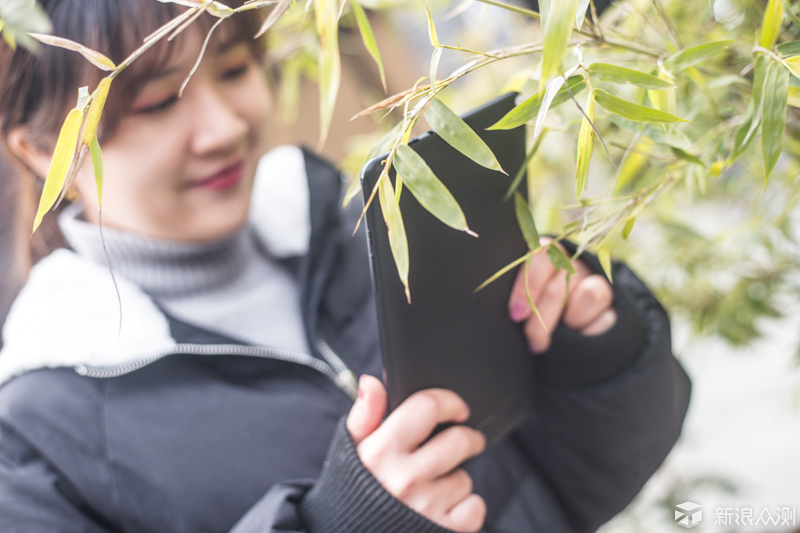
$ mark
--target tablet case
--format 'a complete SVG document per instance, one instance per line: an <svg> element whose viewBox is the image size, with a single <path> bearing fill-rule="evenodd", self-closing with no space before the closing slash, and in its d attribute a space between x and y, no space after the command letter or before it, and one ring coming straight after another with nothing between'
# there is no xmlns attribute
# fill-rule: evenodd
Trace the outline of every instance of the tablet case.
<svg viewBox="0 0 800 533"><path fill-rule="evenodd" d="M472 409L467 425L482 431L490 444L513 429L530 412L533 402L534 362L520 326L509 319L507 302L516 276L516 268L475 294L474 289L500 269L525 254L528 249L516 219L514 199L503 199L525 156L525 127L496 132L485 130L513 108L516 93L509 93L462 117L491 148L508 176L480 166L458 152L432 131L409 142L409 146L419 153L457 200L477 238L448 227L423 208L405 187L399 200L409 246L411 304L407 302L390 249L386 227L377 197L366 214L366 220L386 382L391 411L416 391L431 388L448 388L460 394ZM387 153L368 162L362 172L363 193L366 202L380 174Z"/></svg>

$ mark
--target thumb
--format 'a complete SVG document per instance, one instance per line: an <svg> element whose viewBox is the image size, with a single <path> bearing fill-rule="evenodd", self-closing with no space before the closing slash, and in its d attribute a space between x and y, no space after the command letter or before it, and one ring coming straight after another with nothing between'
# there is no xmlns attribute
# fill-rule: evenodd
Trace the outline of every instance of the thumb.
<svg viewBox="0 0 800 533"><path fill-rule="evenodd" d="M349 414L346 423L347 428L356 446L380 426L387 407L387 393L380 380L372 376L365 374L359 379L358 397Z"/></svg>

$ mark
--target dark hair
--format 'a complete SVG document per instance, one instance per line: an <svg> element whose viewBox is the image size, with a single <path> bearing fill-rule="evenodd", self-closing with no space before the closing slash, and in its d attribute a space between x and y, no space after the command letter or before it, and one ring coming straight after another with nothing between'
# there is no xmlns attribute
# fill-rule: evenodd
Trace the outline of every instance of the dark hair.
<svg viewBox="0 0 800 533"><path fill-rule="evenodd" d="M10 131L21 126L26 128L34 145L44 150L52 150L66 115L76 104L79 86L88 86L91 92L105 74L76 53L43 44L36 55L20 47L16 51L0 43L0 134L5 142ZM142 44L148 35L186 10L183 6L151 0L39 0L52 22L54 35L70 39L104 54L117 65ZM153 74L163 67L183 36L170 43L164 39L150 49L119 75L112 85L98 133L101 142L112 135L137 93ZM36 202L41 184L23 164L7 151L9 161L16 163L19 171L17 214L20 235L27 239L33 219L32 202ZM263 53L264 39L253 40L263 18L259 10L250 10L233 16L217 28L215 35L249 42L254 55L260 58ZM21 263L32 264L62 242L54 221L55 217L49 215L31 242L31 258ZM200 31L205 35L217 19L205 12L187 31ZM243 0L234 0L225 3L232 8L243 4Z"/></svg>

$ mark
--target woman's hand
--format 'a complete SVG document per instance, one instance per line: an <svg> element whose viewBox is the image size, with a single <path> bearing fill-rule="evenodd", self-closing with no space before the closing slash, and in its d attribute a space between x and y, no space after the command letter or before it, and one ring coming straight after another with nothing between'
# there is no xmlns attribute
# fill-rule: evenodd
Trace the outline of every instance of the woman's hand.
<svg viewBox="0 0 800 533"><path fill-rule="evenodd" d="M456 469L462 462L482 452L485 447L485 438L480 432L462 425L452 426L425 442L438 424L446 422L465 422L469 416L469 407L455 392L441 389L430 389L412 394L380 424L387 406L387 395L383 384L375 377L363 375L359 383L359 395L347 419L347 428L356 445L359 457L364 465L389 493L415 511L443 527L460 532L478 532L482 527L486 512L485 501L479 496L472 493L472 478L462 469Z"/></svg>
<svg viewBox="0 0 800 533"><path fill-rule="evenodd" d="M569 278L569 295L565 307L563 304L567 291L565 270L556 271L543 250L532 257L528 275L528 282L530 295L541 315L545 328L530 308L526 295L524 265L519 271L509 299L509 315L515 322L524 322L524 332L533 353L541 353L549 349L552 333L563 313L564 323L569 327L585 335L598 335L610 329L617 320L616 311L612 308L613 290L604 275L593 274L586 264L579 260L573 263L576 273ZM542 237L541 243L545 244L553 240Z"/></svg>

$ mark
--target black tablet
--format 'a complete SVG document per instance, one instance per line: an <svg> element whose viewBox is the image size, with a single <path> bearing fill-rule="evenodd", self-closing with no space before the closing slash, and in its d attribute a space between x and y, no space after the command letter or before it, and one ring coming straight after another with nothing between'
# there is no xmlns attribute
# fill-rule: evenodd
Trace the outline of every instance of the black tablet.
<svg viewBox="0 0 800 533"><path fill-rule="evenodd" d="M507 305L515 275L507 274L477 293L475 289L487 278L528 251L517 222L513 198L503 200L525 157L525 127L503 131L485 130L514 107L515 93L509 93L462 117L487 144L509 176L477 165L431 131L409 142L454 196L464 211L469 227L480 236L476 238L448 227L424 209L405 187L399 199L409 246L411 304L407 302L393 259L379 202L375 200L367 212L366 220L389 405L392 410L414 392L429 388L449 388L463 397L472 410L467 424L482 431L490 443L509 432L532 410L535 364L520 326L509 319ZM386 154L367 162L361 174L365 202L381 173Z"/></svg>

